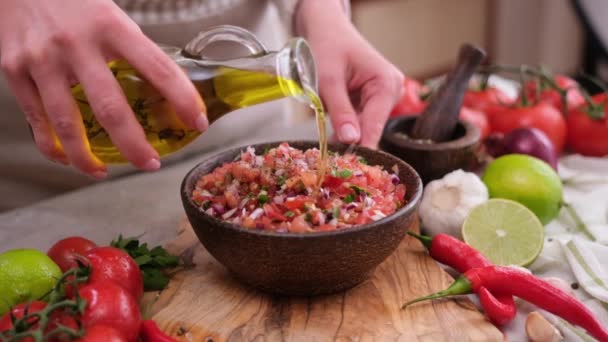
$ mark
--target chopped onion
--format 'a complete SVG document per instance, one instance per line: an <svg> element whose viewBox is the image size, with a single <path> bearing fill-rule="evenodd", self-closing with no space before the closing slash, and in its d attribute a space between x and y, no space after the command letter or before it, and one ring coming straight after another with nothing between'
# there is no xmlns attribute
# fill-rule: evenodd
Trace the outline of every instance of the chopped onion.
<svg viewBox="0 0 608 342"><path fill-rule="evenodd" d="M221 215L225 213L225 208L222 204L216 203L211 205L214 211L218 214L216 215Z"/></svg>
<svg viewBox="0 0 608 342"><path fill-rule="evenodd" d="M273 200L275 202L273 203L279 204L283 204L285 200L285 196L283 195L279 195L275 196Z"/></svg>
<svg viewBox="0 0 608 342"><path fill-rule="evenodd" d="M390 176L392 177L391 178L392 184L396 185L400 183L400 181L399 177L395 174L394 174Z"/></svg>
<svg viewBox="0 0 608 342"><path fill-rule="evenodd" d="M356 170L354 171L353 172L353 176L359 177L364 175L364 172L361 170Z"/></svg>
<svg viewBox="0 0 608 342"><path fill-rule="evenodd" d="M255 159L255 167L259 167L263 165L263 162L264 160L262 156L256 156Z"/></svg>
<svg viewBox="0 0 608 342"><path fill-rule="evenodd" d="M354 203L350 203L346 206L346 210L355 209L357 206L358 205Z"/></svg>
<svg viewBox="0 0 608 342"><path fill-rule="evenodd" d="M377 210L374 210L374 215L370 217L374 220L379 220L387 216L381 212Z"/></svg>
<svg viewBox="0 0 608 342"><path fill-rule="evenodd" d="M205 189L206 190L202 190L200 194L202 195L200 196L213 197L213 196L209 191Z"/></svg>
<svg viewBox="0 0 608 342"><path fill-rule="evenodd" d="M364 200L364 207L372 207L375 203L375 201L370 197L365 197Z"/></svg>
<svg viewBox="0 0 608 342"><path fill-rule="evenodd" d="M321 225L325 224L325 214L324 216L322 212L317 212L318 219L319 221L319 225Z"/></svg>
<svg viewBox="0 0 608 342"><path fill-rule="evenodd" d="M250 198L247 197L243 198L239 204L238 208L243 208L249 200L249 199Z"/></svg>
<svg viewBox="0 0 608 342"><path fill-rule="evenodd" d="M275 171L275 175L277 176L281 176L285 173L285 169L279 169Z"/></svg>
<svg viewBox="0 0 608 342"><path fill-rule="evenodd" d="M321 188L320 191L324 199L329 199L329 195L330 195L328 190L325 188Z"/></svg>
<svg viewBox="0 0 608 342"><path fill-rule="evenodd" d="M256 223L256 229L261 230L265 229L264 228L264 225L261 223Z"/></svg>
<svg viewBox="0 0 608 342"><path fill-rule="evenodd" d="M250 218L254 220L260 217L264 212L264 210L262 208L258 208L254 210L249 217Z"/></svg>
<svg viewBox="0 0 608 342"><path fill-rule="evenodd" d="M394 164L391 169L392 169L392 171L396 174L400 173L399 172L399 169L397 164Z"/></svg>
<svg viewBox="0 0 608 342"><path fill-rule="evenodd" d="M222 217L223 219L227 219L231 217L237 210L239 208L234 208L230 210L223 214Z"/></svg>
<svg viewBox="0 0 608 342"><path fill-rule="evenodd" d="M204 212L207 214L211 216L214 216L215 214L214 209L211 207L209 208Z"/></svg>
<svg viewBox="0 0 608 342"><path fill-rule="evenodd" d="M330 223L328 224L336 226L338 225L338 220L335 218L334 218L328 222Z"/></svg>

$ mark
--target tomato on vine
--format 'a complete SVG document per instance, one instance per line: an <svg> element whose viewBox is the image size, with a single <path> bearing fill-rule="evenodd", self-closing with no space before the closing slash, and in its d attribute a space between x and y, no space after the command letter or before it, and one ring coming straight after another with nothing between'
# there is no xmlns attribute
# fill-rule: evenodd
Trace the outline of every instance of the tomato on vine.
<svg viewBox="0 0 608 342"><path fill-rule="evenodd" d="M578 107L569 111L567 118L567 130L568 128L567 140L568 146L575 152L583 155L600 157L608 155L608 96L605 92L592 97L590 103Z"/></svg>

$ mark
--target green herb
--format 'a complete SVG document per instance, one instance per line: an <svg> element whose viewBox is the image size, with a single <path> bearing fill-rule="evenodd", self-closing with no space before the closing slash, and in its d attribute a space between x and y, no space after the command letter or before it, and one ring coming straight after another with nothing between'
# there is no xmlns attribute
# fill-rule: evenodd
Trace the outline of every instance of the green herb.
<svg viewBox="0 0 608 342"><path fill-rule="evenodd" d="M358 195L364 193L368 195L370 194L369 192L362 188L355 185L350 186L350 188Z"/></svg>
<svg viewBox="0 0 608 342"><path fill-rule="evenodd" d="M312 215L309 211L307 214L306 212L305 219L307 222L311 222L312 220Z"/></svg>
<svg viewBox="0 0 608 342"><path fill-rule="evenodd" d="M355 198L355 196L352 192L351 194L347 195L344 199L343 201L348 204L349 203L353 202Z"/></svg>
<svg viewBox="0 0 608 342"><path fill-rule="evenodd" d="M111 242L110 246L124 250L135 260L142 272L144 283L144 290L149 291L156 291L164 289L168 284L170 279L162 270L173 268L179 266L179 257L169 254L163 247L159 246L149 249L147 243L140 244L138 238L124 238L121 234L119 237Z"/></svg>
<svg viewBox="0 0 608 342"><path fill-rule="evenodd" d="M277 180L277 184L281 186L284 184L285 184L286 180L287 180L287 176L283 175L284 176L280 176Z"/></svg>
<svg viewBox="0 0 608 342"><path fill-rule="evenodd" d="M263 154L266 155L271 149L271 147L270 146L266 146L264 149L264 150Z"/></svg>
<svg viewBox="0 0 608 342"><path fill-rule="evenodd" d="M345 169L338 172L337 171L337 176L341 178L348 178L352 176L352 171L347 169Z"/></svg>
<svg viewBox="0 0 608 342"><path fill-rule="evenodd" d="M261 204L267 203L269 199L268 196L267 192L264 190L260 192L258 196L258 203Z"/></svg>
<svg viewBox="0 0 608 342"><path fill-rule="evenodd" d="M306 203L304 203L303 206L303 210L306 212L310 210L310 205Z"/></svg>
<svg viewBox="0 0 608 342"><path fill-rule="evenodd" d="M293 211L288 211L286 212L285 212L284 216L290 218L296 215L295 214Z"/></svg>
<svg viewBox="0 0 608 342"><path fill-rule="evenodd" d="M206 210L211 207L211 201L209 200L207 200L203 202L202 207L205 211Z"/></svg>
<svg viewBox="0 0 608 342"><path fill-rule="evenodd" d="M334 207L333 212L333 217L337 220L339 217L341 212L339 207Z"/></svg>
<svg viewBox="0 0 608 342"><path fill-rule="evenodd" d="M359 157L358 162L359 160L359 163L367 165L369 165L369 162L363 157Z"/></svg>

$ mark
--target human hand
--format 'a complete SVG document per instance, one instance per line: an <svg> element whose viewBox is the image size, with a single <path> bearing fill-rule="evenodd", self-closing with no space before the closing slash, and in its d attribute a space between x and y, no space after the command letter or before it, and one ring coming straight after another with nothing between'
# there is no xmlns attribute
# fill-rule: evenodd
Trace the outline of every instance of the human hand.
<svg viewBox="0 0 608 342"><path fill-rule="evenodd" d="M98 0L65 1L61 0L2 0L0 4L0 61L9 85L30 125L38 148L47 158L66 164L71 164L81 171L98 179L104 178L107 174L106 166L92 154L88 145L81 116L69 88L76 83L81 83L97 119L126 159L140 169L151 171L160 168L159 155L146 140L143 130L135 118L120 87L107 65L108 60L120 58L125 59L156 87L171 104L184 123L194 129L205 130L208 125L203 102L193 85L181 70L161 49L145 36L139 28L113 1Z"/></svg>
<svg viewBox="0 0 608 342"><path fill-rule="evenodd" d="M340 0L308 0L302 1L296 16L296 31L307 39L313 51L319 78L319 91L330 115L331 121L339 141L346 143L358 143L369 148L376 148L380 139L385 124L392 109L402 95L403 74L382 56L360 35L344 13ZM354 93L359 99L356 108L350 100Z"/></svg>

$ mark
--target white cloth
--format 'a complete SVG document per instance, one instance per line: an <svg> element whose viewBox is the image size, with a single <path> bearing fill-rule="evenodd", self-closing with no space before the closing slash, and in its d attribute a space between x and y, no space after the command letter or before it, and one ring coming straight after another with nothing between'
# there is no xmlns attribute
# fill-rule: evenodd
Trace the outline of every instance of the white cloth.
<svg viewBox="0 0 608 342"><path fill-rule="evenodd" d="M560 176L564 183L564 200L572 206L588 229L588 233L579 227L567 209L563 208L556 219L549 223L545 229L545 243L542 253L529 269L536 275L542 278L560 278L573 294L589 307L604 325L608 326L608 158L591 158L578 155L569 155L561 159L558 168ZM504 331L509 341L527 341L525 330L525 319L530 311L539 311L561 331L566 341L589 341L593 340L579 328L574 327L563 320L531 305L518 300L518 316L513 322L504 327Z"/></svg>

